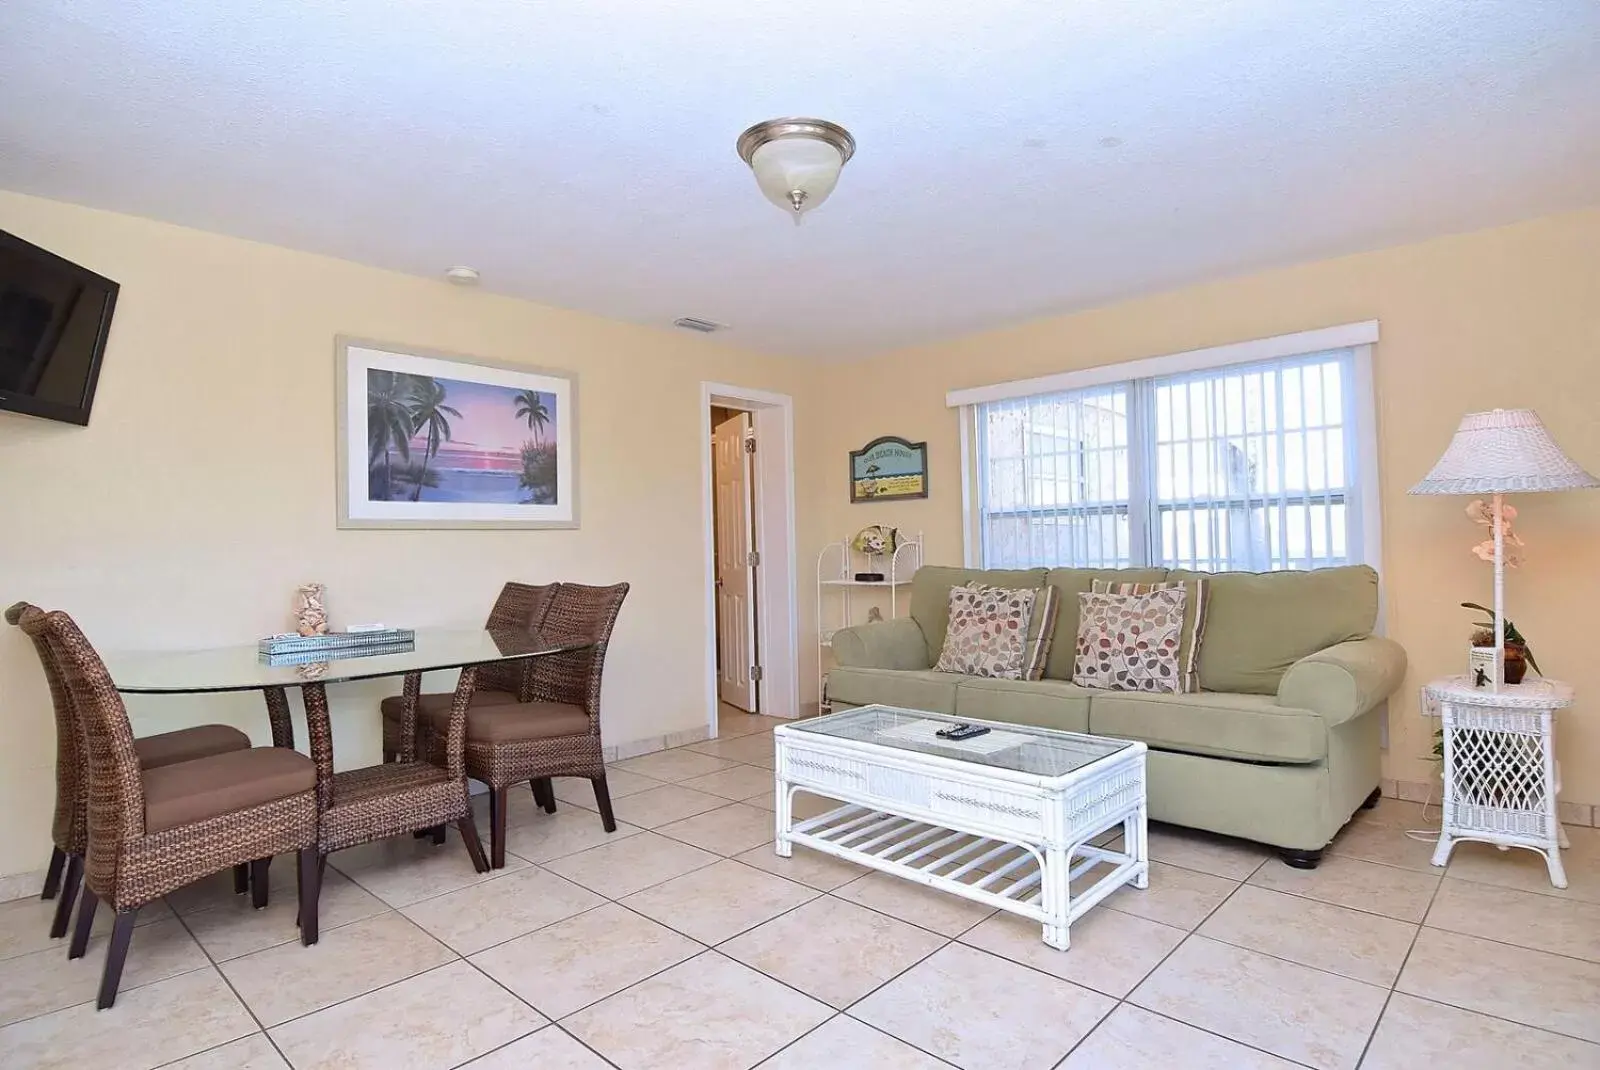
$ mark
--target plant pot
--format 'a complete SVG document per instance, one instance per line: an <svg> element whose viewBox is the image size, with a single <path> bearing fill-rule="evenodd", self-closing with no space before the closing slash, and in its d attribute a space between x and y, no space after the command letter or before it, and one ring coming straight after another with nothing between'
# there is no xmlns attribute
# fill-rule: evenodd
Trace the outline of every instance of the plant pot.
<svg viewBox="0 0 1600 1070"><path fill-rule="evenodd" d="M1508 685L1520 684L1527 670L1527 656L1525 644L1506 641L1503 655L1504 669L1504 683Z"/></svg>

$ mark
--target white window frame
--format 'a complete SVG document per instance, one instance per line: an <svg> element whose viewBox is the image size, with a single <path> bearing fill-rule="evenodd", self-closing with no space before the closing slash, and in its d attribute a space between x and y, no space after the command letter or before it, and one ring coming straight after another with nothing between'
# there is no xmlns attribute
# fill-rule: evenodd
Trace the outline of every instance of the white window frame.
<svg viewBox="0 0 1600 1070"><path fill-rule="evenodd" d="M1361 532L1360 560L1382 574L1381 493L1372 351L1379 339L1379 321L1371 320L1077 370L1028 379L950 391L946 396L947 407L961 409L960 430L962 453L963 557L968 568L982 567L981 513L978 507L978 415L981 404L1127 381L1146 379L1338 350L1351 350L1353 355L1353 434L1356 465L1355 490L1346 503L1358 511L1354 526Z"/></svg>

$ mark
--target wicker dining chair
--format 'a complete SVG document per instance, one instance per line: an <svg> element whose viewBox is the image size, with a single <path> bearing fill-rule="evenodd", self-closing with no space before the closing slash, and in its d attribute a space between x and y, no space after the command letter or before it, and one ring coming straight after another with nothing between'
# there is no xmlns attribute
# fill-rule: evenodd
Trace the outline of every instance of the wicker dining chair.
<svg viewBox="0 0 1600 1070"><path fill-rule="evenodd" d="M537 630L542 624L552 596L559 584L531 585L513 581L504 584L485 625L488 630ZM472 702L474 706L528 701L530 664L526 660L486 665L479 668ZM412 757L405 749L404 738L415 739L416 725L411 726L410 737L403 722L404 696L390 696L381 701L383 755L385 763ZM419 694L419 712L426 727L428 717L447 717L453 696L449 693Z"/></svg>
<svg viewBox="0 0 1600 1070"><path fill-rule="evenodd" d="M48 644L40 634L31 636L46 679L52 702L57 737L56 796L52 835L54 845L40 899L58 900L49 935L54 938L65 936L80 884L88 834L88 754L74 704ZM208 724L134 739L134 748L141 769L152 769L206 756L247 749L251 745L247 734L229 725ZM38 608L21 601L3 611L6 622L18 626L25 610ZM242 893L248 885L247 872L243 867L235 871L235 890ZM260 882L256 893L258 906L265 906L266 882Z"/></svg>
<svg viewBox="0 0 1600 1070"><path fill-rule="evenodd" d="M150 769L142 769L126 710L101 659L70 617L59 611L45 613L30 607L18 615L26 634L45 641L78 715L88 756L89 824L82 896L68 957L83 958L99 903L104 900L116 914L96 1005L103 1010L114 1004L139 909L162 896L213 873L285 852L299 852L301 938L306 945L317 943L318 925L315 893L317 816L315 767L310 759L288 748L269 747L235 750Z"/></svg>
<svg viewBox="0 0 1600 1070"><path fill-rule="evenodd" d="M458 684L438 725L437 738L420 747L406 739L396 740L403 757L380 765L334 771L332 730L325 688L318 682L302 686L312 760L316 767L318 822L318 883L329 853L406 833L434 832L436 842L443 842L445 826L455 824L478 873L489 869L471 812L463 754L467 710L480 666L462 667ZM406 674L403 700L409 704L410 714L402 707L402 721L419 719L421 672Z"/></svg>
<svg viewBox="0 0 1600 1070"><path fill-rule="evenodd" d="M537 800L548 813L556 810L551 777L579 777L591 780L605 832L615 832L616 824L606 780L600 729L600 697L606 651L619 611L631 585L624 583L604 587L562 582L553 594L540 631L551 638L591 638L594 645L578 650L534 658L528 661L528 701L476 707L468 710L465 739L465 762L468 775L490 786L491 867L504 867L508 788L528 780Z"/></svg>

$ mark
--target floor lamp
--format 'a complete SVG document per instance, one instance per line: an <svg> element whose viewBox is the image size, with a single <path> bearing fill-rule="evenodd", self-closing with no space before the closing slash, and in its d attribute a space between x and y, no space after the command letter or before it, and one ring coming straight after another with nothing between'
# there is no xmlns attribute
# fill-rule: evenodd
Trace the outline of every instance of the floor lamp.
<svg viewBox="0 0 1600 1070"><path fill-rule="evenodd" d="M1494 538L1493 593L1495 658L1492 688L1498 693L1504 677L1504 557L1503 494L1519 492L1541 492L1600 487L1600 482L1562 452L1532 409L1497 409L1465 415L1444 454L1425 478L1410 489L1410 494L1492 495L1492 526Z"/></svg>

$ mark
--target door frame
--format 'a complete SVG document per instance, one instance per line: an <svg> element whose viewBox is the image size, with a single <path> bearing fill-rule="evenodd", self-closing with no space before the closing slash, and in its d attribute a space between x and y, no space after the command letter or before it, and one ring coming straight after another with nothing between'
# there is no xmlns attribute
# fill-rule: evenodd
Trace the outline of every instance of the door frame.
<svg viewBox="0 0 1600 1070"><path fill-rule="evenodd" d="M714 524L711 407L718 406L750 412L758 446L752 471L755 497L755 548L761 556L755 571L757 614L756 660L764 672L760 685L762 714L792 719L800 715L798 644L799 639L793 401L789 395L710 381L701 383L698 413L701 440L704 613L706 632L704 673L709 738L717 737L718 705L714 545Z"/></svg>

